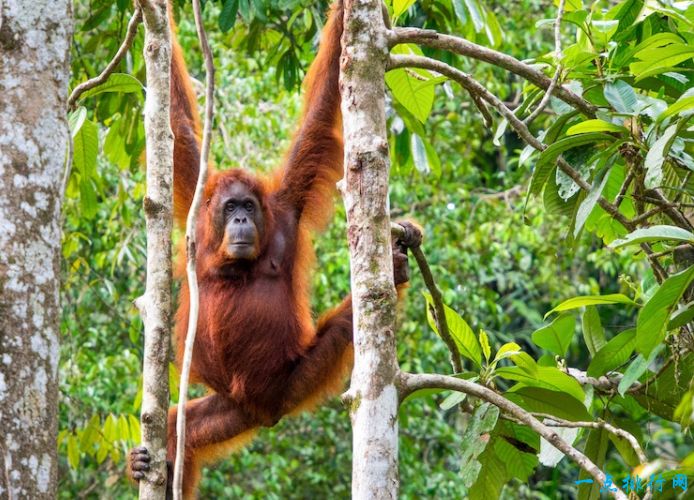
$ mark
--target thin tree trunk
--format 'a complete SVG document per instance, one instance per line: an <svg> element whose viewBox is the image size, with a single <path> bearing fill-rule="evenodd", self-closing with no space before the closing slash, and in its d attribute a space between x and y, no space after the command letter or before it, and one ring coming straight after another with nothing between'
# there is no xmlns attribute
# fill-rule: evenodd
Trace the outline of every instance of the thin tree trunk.
<svg viewBox="0 0 694 500"><path fill-rule="evenodd" d="M398 492L398 428L397 421L398 397L394 381L398 370L394 334L396 295L393 278L388 193L389 157L384 106L385 98L384 75L388 54L388 46L382 12L381 0L346 0L345 5L343 47L340 84L345 144L345 177L341 188L347 213L354 320L355 365L346 399L350 401L353 430L353 462L352 497L356 499L396 499Z"/></svg>
<svg viewBox="0 0 694 500"><path fill-rule="evenodd" d="M42 499L55 498L57 491L57 427L59 332L59 301L61 187L69 136L66 113L72 22L71 2L67 0L0 0L0 184L3 188L0 192L0 498L23 498Z"/></svg>
<svg viewBox="0 0 694 500"><path fill-rule="evenodd" d="M144 204L147 228L147 277L145 294L138 301L145 327L145 345L143 375L143 393L141 417L142 429L142 444L149 450L151 458L150 472L140 483L140 499L164 499L166 493L167 475L166 466L167 420L169 401L168 373L170 334L172 313L171 284L172 273L171 256L173 159L173 135L170 125L170 74L171 54L170 33L167 10L168 0L138 0L142 11L145 30L144 54L147 78L147 89L145 109L145 125L147 156L147 186Z"/></svg>

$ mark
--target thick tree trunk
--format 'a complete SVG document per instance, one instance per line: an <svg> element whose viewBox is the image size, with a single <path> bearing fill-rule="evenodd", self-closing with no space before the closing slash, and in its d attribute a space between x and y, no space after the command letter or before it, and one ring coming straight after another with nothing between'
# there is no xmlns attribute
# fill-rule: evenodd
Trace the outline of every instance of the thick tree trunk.
<svg viewBox="0 0 694 500"><path fill-rule="evenodd" d="M345 180L341 187L347 213L354 320L355 363L347 399L351 402L351 415L353 427L353 462L352 497L356 499L396 499L398 491L398 428L397 421L398 397L394 381L398 370L394 334L396 295L393 276L388 194L389 158L384 105L385 99L384 74L388 53L385 27L382 15L381 0L346 0L345 9L341 79L342 108L345 143Z"/></svg>
<svg viewBox="0 0 694 500"><path fill-rule="evenodd" d="M61 187L69 135L65 112L69 77L69 51L72 33L72 10L70 0L14 0L0 3L0 184L3 188L0 192L0 498L55 498L57 486L57 456L56 452L59 342L59 298Z"/></svg>
<svg viewBox="0 0 694 500"><path fill-rule="evenodd" d="M145 328L145 342L143 372L143 395L141 416L142 430L142 444L149 450L151 458L150 471L140 483L140 499L161 499L165 497L167 480L166 465L167 419L169 400L168 373L170 335L172 312L171 286L172 272L171 256L173 161L173 135L170 125L170 76L171 48L167 9L168 0L137 0L142 11L145 30L144 56L146 65L147 87L145 110L145 125L147 156L147 186L144 204L147 229L147 274L145 294L137 302L142 314Z"/></svg>

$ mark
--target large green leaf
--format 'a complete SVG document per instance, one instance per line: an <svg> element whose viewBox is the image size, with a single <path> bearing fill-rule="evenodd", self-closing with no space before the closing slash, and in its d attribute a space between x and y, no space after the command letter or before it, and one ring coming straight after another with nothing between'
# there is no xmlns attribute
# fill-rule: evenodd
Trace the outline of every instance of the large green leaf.
<svg viewBox="0 0 694 500"><path fill-rule="evenodd" d="M623 396L633 383L637 380L644 374L648 367L654 360L657 355L662 349L662 344L660 347L653 350L647 358L640 354L633 360L624 372L624 374L618 385L618 393Z"/></svg>
<svg viewBox="0 0 694 500"><path fill-rule="evenodd" d="M616 139L609 135L602 133L589 133L576 136L565 137L549 146L541 153L535 166L529 190L530 194L538 194L546 182L554 166L554 163L563 152L576 147L597 142L611 142Z"/></svg>
<svg viewBox="0 0 694 500"><path fill-rule="evenodd" d="M683 242L694 243L694 234L684 229L674 226L660 225L637 229L623 238L613 241L609 246L612 248L619 248L624 246L638 244L646 242L673 241L679 241Z"/></svg>
<svg viewBox="0 0 694 500"><path fill-rule="evenodd" d="M673 420L673 415L676 409L688 387L688 383L682 383L690 381L694 378L694 353L688 353L677 361L671 363L654 379L647 384L644 392L637 392L633 396L646 410L669 420Z"/></svg>
<svg viewBox="0 0 694 500"><path fill-rule="evenodd" d="M590 421L593 419L582 402L567 393L538 387L529 387L525 386L514 389L504 394L507 398L529 411L537 413L547 413L562 419L573 421Z"/></svg>
<svg viewBox="0 0 694 500"><path fill-rule="evenodd" d="M463 446L460 452L460 470L463 471L463 484L468 488L472 487L478 476L481 466L480 462L477 459L486 447L490 440L489 435L496 425L499 414L499 409L489 403L483 403L475 409L462 436L462 440Z"/></svg>
<svg viewBox="0 0 694 500"><path fill-rule="evenodd" d="M628 131L625 127L618 125L599 119L590 119L572 126L567 130L566 135L568 136L594 132L618 132L622 133Z"/></svg>
<svg viewBox="0 0 694 500"><path fill-rule="evenodd" d="M582 317L582 331L584 340L591 356L594 356L606 343L605 335L597 308L591 305L586 307Z"/></svg>
<svg viewBox="0 0 694 500"><path fill-rule="evenodd" d="M399 102L421 122L425 122L431 111L433 104L435 91L434 86L428 83L431 77L422 75L428 81L423 81L409 73L415 70L399 68L388 72L385 78L388 85L395 99ZM416 70L417 74L421 74L421 70Z"/></svg>
<svg viewBox="0 0 694 500"><path fill-rule="evenodd" d="M645 182L646 187L650 189L660 187L663 180L663 171L662 167L666 157L675 138L680 124L675 123L669 126L657 140L653 144L647 153L644 166L646 171Z"/></svg>
<svg viewBox="0 0 694 500"><path fill-rule="evenodd" d="M694 278L694 265L687 269L670 277L662 283L658 289L640 311L637 321L636 350L647 357L657 345L664 340L667 329L668 321L672 312L685 291Z"/></svg>
<svg viewBox="0 0 694 500"><path fill-rule="evenodd" d="M637 305L632 299L622 294L608 294L604 295L580 296L571 298L563 302L545 314L545 318L555 312L559 312L574 309L591 305L597 305L616 304L618 303L630 305Z"/></svg>
<svg viewBox="0 0 694 500"><path fill-rule="evenodd" d="M109 76L107 81L100 85L86 91L79 98L83 99L106 92L112 92L133 93L142 91L143 87L139 80L131 75L123 73L114 73Z"/></svg>
<svg viewBox="0 0 694 500"><path fill-rule="evenodd" d="M554 367L538 366L535 375L530 374L526 371L519 367L504 367L496 369L495 374L503 378L519 382L527 386L543 388L555 391L563 392L571 396L580 401L583 401L585 395L580 385L576 380L565 373Z"/></svg>
<svg viewBox="0 0 694 500"><path fill-rule="evenodd" d="M465 320L455 311L444 304L445 314L449 332L459 350L460 354L474 362L477 366L481 366L482 358L481 349L476 336ZM438 334L440 334L433 316L433 299L429 293L423 292L427 302L427 315L428 321L432 329Z"/></svg>
<svg viewBox="0 0 694 500"><path fill-rule="evenodd" d="M222 32L227 32L234 26L237 16L239 5L239 0L223 0L223 4L222 9L219 16L218 23L219 27Z"/></svg>
<svg viewBox="0 0 694 500"><path fill-rule="evenodd" d="M81 126L73 132L73 166L81 175L85 179L89 179L96 176L96 163L98 151L98 127L94 122L88 119L84 119Z"/></svg>
<svg viewBox="0 0 694 500"><path fill-rule="evenodd" d="M393 0L392 4L393 6L393 14L394 18L397 18L407 11L415 2L417 0Z"/></svg>
<svg viewBox="0 0 694 500"><path fill-rule="evenodd" d="M571 314L564 314L556 318L551 324L537 330L532 335L532 341L540 347L560 356L564 357L570 345L575 329L575 317Z"/></svg>
<svg viewBox="0 0 694 500"><path fill-rule="evenodd" d="M587 372L589 376L598 377L624 364L629 358L634 350L636 342L636 329L632 328L622 332L613 338L602 347L594 356L588 367Z"/></svg>
<svg viewBox="0 0 694 500"><path fill-rule="evenodd" d="M607 100L617 112L627 114L632 114L636 112L638 106L638 102L636 94L633 88L628 84L621 80L616 80L615 82L606 84L604 90L604 95Z"/></svg>

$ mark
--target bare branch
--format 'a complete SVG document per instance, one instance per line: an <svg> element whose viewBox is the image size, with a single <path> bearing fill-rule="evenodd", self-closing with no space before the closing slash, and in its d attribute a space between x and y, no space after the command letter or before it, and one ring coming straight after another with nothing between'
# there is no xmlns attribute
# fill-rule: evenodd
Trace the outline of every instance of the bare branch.
<svg viewBox="0 0 694 500"><path fill-rule="evenodd" d="M565 4L565 0L560 0L557 16L555 22L554 32L555 40L555 50L556 70L549 87L538 106L523 122L527 125L531 124L542 112L550 101L551 97L554 92L560 78L563 68L561 61L562 57L561 38L561 25Z"/></svg>
<svg viewBox="0 0 694 500"><path fill-rule="evenodd" d="M410 248L416 260L424 281L431 295L434 306L433 317L440 335L450 351L451 357L451 364L455 373L459 373L463 370L460 353L454 339L451 336L445 314L445 310L441 293L436 284L425 256L422 251L421 246ZM404 236L404 230L401 225L395 223L391 223L391 233L398 236Z"/></svg>
<svg viewBox="0 0 694 500"><path fill-rule="evenodd" d="M187 260L186 270L190 301L189 314L180 381L176 428L177 436L173 491L175 500L183 499L182 492L183 473L185 450L185 430L186 425L185 408L187 400L188 385L199 310L199 293L196 269L196 235L197 218L202 202L205 185L208 173L208 161L212 131L212 126L214 111L214 84L215 70L212 52L208 42L201 16L200 0L193 0L193 9L197 33L203 53L206 71L205 110L202 142L199 163L198 179L193 199L188 214L186 224L186 238Z"/></svg>
<svg viewBox="0 0 694 500"><path fill-rule="evenodd" d="M599 420L595 422L579 421L571 421L559 418L551 414L539 413L533 413L533 416L545 419L544 424L550 427L581 428L603 429L616 436L627 440L639 459L640 464L648 463L648 459L636 438L630 433L622 429L613 426L603 420Z"/></svg>
<svg viewBox="0 0 694 500"><path fill-rule="evenodd" d="M522 77L544 90L549 90L552 81L540 71L508 55L473 43L461 38L449 35L440 34L435 31L415 28L395 28L390 35L390 47L404 43L415 43L434 48L451 51L456 53L492 64L505 69ZM558 86L555 93L557 97L589 117L594 117L597 110L595 106L563 86Z"/></svg>
<svg viewBox="0 0 694 500"><path fill-rule="evenodd" d="M102 72L96 77L88 80L76 86L73 90L68 99L68 109L73 109L80 96L86 91L105 83L126 54L130 48L135 37L139 26L142 20L141 9L137 5L133 14L128 24L125 38L113 58Z"/></svg>
<svg viewBox="0 0 694 500"><path fill-rule="evenodd" d="M496 392L484 386L466 380L444 375L424 374L412 374L401 372L399 376L400 381L401 399L413 391L428 388L441 388L461 392L481 399L497 406L502 412L511 416L531 428L556 448L574 461L599 484L604 484L606 478L604 473L586 456L561 438L556 432L525 410ZM616 491L610 492L614 498L621 500L627 500L627 496L617 487Z"/></svg>

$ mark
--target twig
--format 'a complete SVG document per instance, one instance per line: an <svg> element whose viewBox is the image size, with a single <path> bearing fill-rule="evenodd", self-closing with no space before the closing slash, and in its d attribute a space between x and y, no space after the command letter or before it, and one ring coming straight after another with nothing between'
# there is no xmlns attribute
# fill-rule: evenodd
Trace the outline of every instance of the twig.
<svg viewBox="0 0 694 500"><path fill-rule="evenodd" d="M658 189L652 189L647 191L647 195L653 200L652 203L663 208L668 217L676 224L680 227L690 230L694 230L694 226L689 221L677 208L677 206L670 203Z"/></svg>
<svg viewBox="0 0 694 500"><path fill-rule="evenodd" d="M440 34L435 31L416 28L396 28L391 32L389 42L391 47L403 43L415 43L434 48L450 51L495 65L523 77L544 90L548 90L552 81L542 72L508 55L473 43L461 38L449 35ZM595 117L597 107L561 85L556 88L556 96L589 117Z"/></svg>
<svg viewBox="0 0 694 500"><path fill-rule="evenodd" d="M524 120L525 125L530 125L543 111L549 102L558 83L563 69L561 62L562 57L561 36L561 24L563 16L565 4L565 0L560 0L559 6L554 28L555 44L555 58L557 65L555 73L545 94L535 110Z"/></svg>
<svg viewBox="0 0 694 500"><path fill-rule="evenodd" d="M616 427L602 420L594 422L582 421L571 421L559 418L551 414L539 413L533 413L534 417L545 418L544 424L550 427L581 428L603 429L612 434L628 441L638 458L640 464L648 463L648 459L636 438L630 433L622 429Z"/></svg>
<svg viewBox="0 0 694 500"><path fill-rule="evenodd" d="M450 352L451 358L451 364L455 373L459 373L463 371L460 353L458 349L457 345L451 335L448 327L442 295L435 282L426 258L423 253L420 246L410 248L416 260L424 281L432 297L434 308L433 315L437 328L442 339L446 344ZM391 223L391 233L398 236L404 236L404 230L402 226L396 223Z"/></svg>
<svg viewBox="0 0 694 500"><path fill-rule="evenodd" d="M502 412L510 415L532 429L556 448L574 461L586 472L600 484L604 484L606 478L604 473L586 456L561 438L556 432L525 410L496 392L479 384L466 380L444 375L426 374L412 374L401 372L399 377L401 396L402 400L408 394L416 390L428 388L442 388L461 392L481 399L497 406ZM627 496L618 488L610 492L615 499L627 500Z"/></svg>
<svg viewBox="0 0 694 500"><path fill-rule="evenodd" d="M204 187L207 179L209 154L214 110L214 81L215 71L212 53L207 38L201 16L200 0L193 0L193 11L198 38L200 42L204 57L206 73L205 110L203 133L197 184L186 222L186 238L187 260L186 270L190 299L190 307L180 381L176 428L177 436L173 491L175 500L180 500L182 496L183 469L185 450L185 411L189 378L199 310L199 294L196 270L196 244L195 231L197 223L197 216L202 202Z"/></svg>
<svg viewBox="0 0 694 500"><path fill-rule="evenodd" d="M615 206L619 207L622 201L626 194L631 183L635 177L634 173L633 168L629 170L617 196L614 202Z"/></svg>
<svg viewBox="0 0 694 500"><path fill-rule="evenodd" d="M125 38L113 58L106 67L99 75L80 84L74 88L67 101L68 109L72 110L80 96L86 91L104 83L115 69L130 48L137 33L138 27L142 19L141 10L137 5L133 14L128 24Z"/></svg>
<svg viewBox="0 0 694 500"><path fill-rule="evenodd" d="M665 256L674 252L689 249L691 249L691 244L687 243L686 243L671 248L663 251L653 253L651 256L653 258L659 258Z"/></svg>

